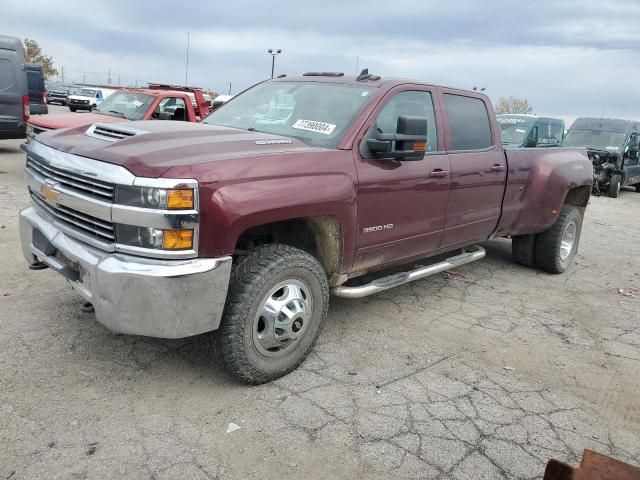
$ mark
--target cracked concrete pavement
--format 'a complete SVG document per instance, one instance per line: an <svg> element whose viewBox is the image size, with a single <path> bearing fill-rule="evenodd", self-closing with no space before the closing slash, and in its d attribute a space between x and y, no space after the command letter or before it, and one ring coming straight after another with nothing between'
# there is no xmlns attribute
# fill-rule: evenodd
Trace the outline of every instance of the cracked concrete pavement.
<svg viewBox="0 0 640 480"><path fill-rule="evenodd" d="M17 210L28 203L21 175L23 160L18 141L1 141L0 146L0 270L0 479L85 479L392 478L491 479L540 478L549 457L577 464L585 447L634 464L640 464L640 211L640 194L625 189L618 199L593 198L587 212L577 264L566 275L554 276L510 263L508 239L486 242L487 259L456 270L463 275L440 275L360 300L333 299L325 328L314 352L298 371L266 386L250 387L237 383L217 364L208 335L173 341L112 334L79 309L83 300L53 271L29 272L18 249ZM231 421L241 428L226 434Z"/></svg>

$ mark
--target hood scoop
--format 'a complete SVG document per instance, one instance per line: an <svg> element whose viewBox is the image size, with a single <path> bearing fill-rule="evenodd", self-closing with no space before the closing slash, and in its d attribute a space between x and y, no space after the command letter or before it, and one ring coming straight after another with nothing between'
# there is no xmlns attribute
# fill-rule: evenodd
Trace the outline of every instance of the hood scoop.
<svg viewBox="0 0 640 480"><path fill-rule="evenodd" d="M123 125L105 124L97 123L90 126L86 131L86 135L92 137L113 142L147 133L146 131L132 128Z"/></svg>

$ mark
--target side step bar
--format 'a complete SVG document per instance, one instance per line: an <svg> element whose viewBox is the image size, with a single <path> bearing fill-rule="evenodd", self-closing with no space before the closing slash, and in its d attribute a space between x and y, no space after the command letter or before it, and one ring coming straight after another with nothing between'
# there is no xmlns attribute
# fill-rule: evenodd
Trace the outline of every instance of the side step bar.
<svg viewBox="0 0 640 480"><path fill-rule="evenodd" d="M354 299L371 295L380 292L417 280L469 263L479 260L485 257L486 253L485 249L477 245L466 249L462 253L435 264L419 268L415 270L393 274L373 281L365 285L352 287L346 286L339 286L334 288L331 293L339 297Z"/></svg>

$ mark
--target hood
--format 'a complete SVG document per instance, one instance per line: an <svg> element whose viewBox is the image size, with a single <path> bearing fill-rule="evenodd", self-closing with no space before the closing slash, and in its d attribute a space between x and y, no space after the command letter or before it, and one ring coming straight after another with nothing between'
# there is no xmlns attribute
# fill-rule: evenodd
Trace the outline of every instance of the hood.
<svg viewBox="0 0 640 480"><path fill-rule="evenodd" d="M308 146L299 140L275 135L197 123L155 120L120 123L111 123L102 127L102 123L95 124L88 129L84 127L48 132L39 135L38 141L58 150L89 158L123 166L138 176L159 177L172 167L191 166L196 164L236 158L302 152L316 151L321 149Z"/></svg>
<svg viewBox="0 0 640 480"><path fill-rule="evenodd" d="M35 117L31 117L29 121L32 125L48 129L70 128L84 126L88 127L94 123L110 123L128 121L119 117L92 113L68 113L66 114L41 116Z"/></svg>
<svg viewBox="0 0 640 480"><path fill-rule="evenodd" d="M73 94L75 95L69 95L68 97L69 99L82 100L92 100L95 98L89 96L79 95Z"/></svg>

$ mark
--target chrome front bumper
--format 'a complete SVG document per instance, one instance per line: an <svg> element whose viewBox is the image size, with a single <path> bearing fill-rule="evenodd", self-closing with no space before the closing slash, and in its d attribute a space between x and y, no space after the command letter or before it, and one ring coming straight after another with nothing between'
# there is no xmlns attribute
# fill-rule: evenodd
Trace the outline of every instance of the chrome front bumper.
<svg viewBox="0 0 640 480"><path fill-rule="evenodd" d="M30 265L40 261L64 276L78 293L94 306L97 320L112 331L123 333L163 338L182 338L218 329L225 302L231 270L231 257L211 258L199 258L184 260L162 260L102 251L67 235L38 213L32 206L20 212L20 231L22 248L25 258Z"/></svg>

